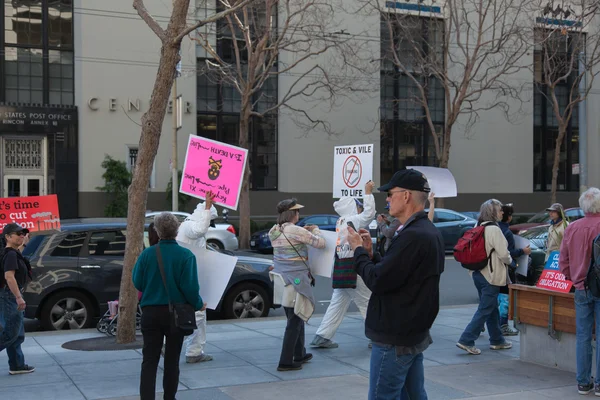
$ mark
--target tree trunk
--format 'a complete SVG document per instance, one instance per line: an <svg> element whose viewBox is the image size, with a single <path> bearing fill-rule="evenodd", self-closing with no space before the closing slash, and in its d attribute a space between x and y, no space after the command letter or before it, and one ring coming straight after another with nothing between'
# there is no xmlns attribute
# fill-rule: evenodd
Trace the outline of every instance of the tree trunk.
<svg viewBox="0 0 600 400"><path fill-rule="evenodd" d="M247 160L240 197L239 208L240 213L239 232L239 245L241 249L248 249L251 235L250 210L250 199L249 186L251 174L249 164L249 160ZM250 108L248 101L242 100L242 105L240 114L239 137L239 146L248 150L249 158L251 153L249 146Z"/></svg>
<svg viewBox="0 0 600 400"><path fill-rule="evenodd" d="M176 66L180 58L179 53L181 42L176 43L168 38L176 38L178 33L185 26L189 0L174 5L174 10L162 44L160 61L148 111L142 118L142 129L137 160L131 184L128 191L129 197L129 203L127 219L127 237L124 262L121 281L119 301L119 320L117 332L117 343L128 343L136 340L135 322L138 299L132 280L132 272L136 261L142 250L144 231L147 194L152 168L158 148L164 120L174 78Z"/></svg>
<svg viewBox="0 0 600 400"><path fill-rule="evenodd" d="M566 133L567 128L566 124L559 124L559 133L555 143L555 148L553 164L552 171L551 194L551 204L556 203L556 199L558 182L558 174L560 162L561 149Z"/></svg>

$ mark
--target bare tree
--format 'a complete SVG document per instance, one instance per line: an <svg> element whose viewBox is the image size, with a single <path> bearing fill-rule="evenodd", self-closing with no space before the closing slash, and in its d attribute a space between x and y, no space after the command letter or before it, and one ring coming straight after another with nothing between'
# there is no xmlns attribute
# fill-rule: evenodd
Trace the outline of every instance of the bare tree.
<svg viewBox="0 0 600 400"><path fill-rule="evenodd" d="M148 111L142 117L142 128L137 159L129 192L129 203L127 221L128 230L119 299L119 321L117 333L117 343L126 343L135 341L135 319L137 299L136 292L132 282L132 270L139 255L142 251L146 201L152 166L157 152L170 93L175 76L176 66L180 59L179 53L182 41L189 33L207 24L212 23L249 4L255 0L233 0L223 2L223 10L202 20L189 27L186 22L190 0L173 0L173 9L167 25L164 29L149 13L143 0L133 0L133 6L141 17L161 41L160 61Z"/></svg>
<svg viewBox="0 0 600 400"><path fill-rule="evenodd" d="M581 102L587 99L596 77L600 71L600 30L598 21L594 19L598 11L597 2L576 0L561 4L553 1L537 1L537 7L540 11L534 33L535 51L534 74L536 90L547 99L558 129L556 137L553 158L551 189L551 202L555 203L558 186L558 178L561 161L561 151L569 128ZM579 134L586 135L586 131Z"/></svg>
<svg viewBox="0 0 600 400"><path fill-rule="evenodd" d="M213 80L232 87L240 94L239 129L239 146L245 148L249 146L249 133L253 122L286 111L298 126L306 132L319 131L328 134L340 133L331 127L326 117L328 109L335 108L341 98L353 97L357 99L369 89L363 80L359 79L370 67L364 51L367 44L335 28L336 13L338 9L331 0L260 0L228 16L210 31L198 32L195 40L207 53L206 65L200 66L198 72ZM240 199L240 247L245 248L249 245L250 233L250 167L247 163ZM263 90L270 80L275 80L285 75L287 88L278 94L270 94ZM217 47L216 43L224 38L231 41L230 51L227 58ZM220 5L224 0L216 0Z"/></svg>
<svg viewBox="0 0 600 400"><path fill-rule="evenodd" d="M401 2L384 2L377 0L358 0L364 13L378 12L381 16L381 61L383 70L399 75L408 83L408 95L395 98L394 102L407 101L424 123L431 136L438 166L446 169L449 163L452 133L459 127L468 135L472 127L479 121L481 113L492 109L501 109L509 119L520 111L526 85L513 78L526 69L531 67L522 61L528 50L527 30L521 22L526 2L519 0L465 0L419 1L417 7L405 12L387 6ZM443 90L444 105L432 104L432 92Z"/></svg>

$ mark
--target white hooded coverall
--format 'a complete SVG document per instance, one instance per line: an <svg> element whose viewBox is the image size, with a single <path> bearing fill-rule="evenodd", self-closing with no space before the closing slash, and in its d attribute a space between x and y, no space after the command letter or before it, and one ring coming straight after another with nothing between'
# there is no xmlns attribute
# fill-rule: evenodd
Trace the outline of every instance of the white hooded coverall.
<svg viewBox="0 0 600 400"><path fill-rule="evenodd" d="M316 334L326 339L332 339L343 320L351 301L354 301L364 319L366 314L371 292L364 283L360 276L357 276L357 289L334 289L330 304ZM352 222L357 229L368 229L369 224L372 222L376 214L375 200L373 195L365 195L363 201L364 209L362 213L358 214L355 199L350 197L343 197L334 203L334 209L340 216L337 222L336 231L338 234L338 238L336 250L337 254L340 259L353 257L353 251L347 240L347 223Z"/></svg>
<svg viewBox="0 0 600 400"><path fill-rule="evenodd" d="M217 218L218 214L216 209L213 205L210 210L205 210L205 203L199 203L192 215L189 217L180 225L176 239L177 241L201 248L206 248L206 242L205 236L209 229L211 220ZM185 340L186 348L186 357L194 357L201 356L206 342L206 311L196 311L195 316L198 329L193 331L191 335L187 336Z"/></svg>

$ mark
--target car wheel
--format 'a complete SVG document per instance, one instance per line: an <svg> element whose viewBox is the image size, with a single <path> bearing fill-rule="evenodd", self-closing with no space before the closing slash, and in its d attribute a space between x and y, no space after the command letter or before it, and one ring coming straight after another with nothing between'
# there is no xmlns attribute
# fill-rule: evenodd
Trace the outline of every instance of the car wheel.
<svg viewBox="0 0 600 400"><path fill-rule="evenodd" d="M220 241L211 239L207 241L207 247L209 247L215 250L223 250L224 248L224 246Z"/></svg>
<svg viewBox="0 0 600 400"><path fill-rule="evenodd" d="M82 293L75 291L63 291L53 295L48 299L43 307L41 314L41 318L42 326L47 330L62 330L67 329L74 330L87 328L91 326L93 322L93 309L90 300Z"/></svg>
<svg viewBox="0 0 600 400"><path fill-rule="evenodd" d="M267 291L262 287L253 283L240 283L229 290L225 298L223 306L225 317L229 319L239 319L267 317L271 306Z"/></svg>

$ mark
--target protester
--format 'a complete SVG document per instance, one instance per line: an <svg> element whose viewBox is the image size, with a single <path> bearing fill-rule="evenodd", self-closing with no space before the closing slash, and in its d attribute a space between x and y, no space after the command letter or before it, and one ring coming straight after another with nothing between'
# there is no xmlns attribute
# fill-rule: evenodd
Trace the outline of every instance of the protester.
<svg viewBox="0 0 600 400"><path fill-rule="evenodd" d="M154 217L155 229L160 239L159 243L144 250L138 259L133 271L133 284L142 293L141 304L142 310L141 329L144 343L140 387L140 396L142 400L155 400L156 377L163 341L166 336L166 346L164 358L164 374L163 381L164 399L175 399L179 381L179 361L185 333L173 325L173 319L168 305L186 303L193 306L195 310L204 310L205 306L199 294L198 274L195 255L190 251L178 245L175 239L179 225L177 218L171 213L165 212ZM166 283L162 277L156 248L160 248Z"/></svg>
<svg viewBox="0 0 600 400"><path fill-rule="evenodd" d="M596 356L596 372L595 387L591 377L592 369L592 336L595 324L596 328L596 352L600 347L600 336L598 332L598 324L600 320L600 298L594 297L590 291L586 289L585 282L592 258L592 247L594 239L600 234L600 189L592 187L582 194L579 200L580 206L585 215L582 219L573 222L565 230L560 249L559 265L560 271L567 279L573 282L575 289L575 294L574 298L576 314L576 359L578 392L583 395L595 390L595 395L600 397L600 358Z"/></svg>
<svg viewBox="0 0 600 400"><path fill-rule="evenodd" d="M282 305L287 318L287 324L284 336L278 371L289 371L302 369L302 364L312 360L312 354L307 353L304 345L305 335L304 323L313 315L315 303L312 288L314 281L307 263L308 259L308 246L321 249L325 248L325 240L321 237L319 228L313 225L309 225L302 228L295 225L299 220L300 210L304 207L297 203L297 199L288 199L280 202L277 206L278 217L277 224L268 232L273 248L274 272L280 275L285 283Z"/></svg>
<svg viewBox="0 0 600 400"><path fill-rule="evenodd" d="M24 322L24 312L26 305L22 293L30 275L24 258L19 250L23 245L25 237L30 231L15 223L10 223L4 226L2 234L6 242L6 246L0 264L0 351L6 349L8 359L10 375L25 374L34 372L35 368L26 364L21 346L25 339Z"/></svg>
<svg viewBox="0 0 600 400"><path fill-rule="evenodd" d="M205 236L210 226L212 220L218 217L217 209L213 206L214 196L213 192L207 192L205 203L198 204L192 215L187 218L181 225L176 240L179 242L200 248L206 248L206 241ZM185 339L186 349L186 363L191 363L206 362L214 359L211 355L204 353L204 348L206 344L206 311L196 311L196 319L197 329Z"/></svg>
<svg viewBox="0 0 600 400"><path fill-rule="evenodd" d="M399 220L402 227L392 240L387 252L383 257L373 252L371 239L368 231L363 229L358 233L349 228L348 240L354 252L354 267L372 293L368 308L365 329L366 335L373 343L370 366L369 399L427 399L424 383L423 353L432 342L430 329L439 311L439 280L444 268L445 256L443 238L424 212L429 186L424 175L417 171L408 169L396 172L390 182L378 189L387 192L387 200L390 205L390 214Z"/></svg>
<svg viewBox="0 0 600 400"><path fill-rule="evenodd" d="M392 239L400 227L400 221L397 219L390 216L389 217L384 214L380 214L377 218L380 242L378 250L383 256L389 247ZM389 203L385 209L389 212Z"/></svg>
<svg viewBox="0 0 600 400"><path fill-rule="evenodd" d="M530 245L529 247L516 249L514 235L510 229L510 224L512 221L514 212L514 208L512 204L506 204L502 206L503 217L499 224L499 226L508 244L508 250L513 261L512 262L509 269L509 276L512 283L516 283L516 269L517 267L516 260L525 254L530 256L531 250ZM508 323L508 314L509 290L508 285L500 287L500 293L498 297L498 302L500 318L500 325L503 336L515 336L519 334L519 331L511 327Z"/></svg>
<svg viewBox="0 0 600 400"><path fill-rule="evenodd" d="M351 302L354 301L362 316L365 320L368 303L371 293L361 278L357 276L356 283L356 288L335 288L330 303L313 340L310 346L322 348L337 348L338 344L331 340L342 322ZM336 225L336 231L338 235L335 258L335 263L352 265L353 259L353 252L347 240L348 222L352 223L355 227L367 229L376 214L375 199L372 193L374 182L368 181L365 186L364 206L355 202L352 197L342 197L332 205L340 217Z"/></svg>
<svg viewBox="0 0 600 400"><path fill-rule="evenodd" d="M498 306L499 289L507 284L507 266L513 262L508 249L507 241L498 225L498 221L501 221L503 216L502 205L498 200L492 199L482 203L478 224L485 226L485 249L489 257L487 266L479 271L470 271L480 299L479 306L472 319L458 341L457 346L471 354L476 355L481 354L481 350L475 347L475 343L486 323L490 338L490 349L495 350L503 350L512 348L512 343L505 340L500 325Z"/></svg>
<svg viewBox="0 0 600 400"><path fill-rule="evenodd" d="M560 249L566 227L568 226L568 222L564 219L564 210L562 204L556 203L549 208L545 210L549 212L550 220L550 226L548 230L548 236L547 240L545 261L547 261L551 253Z"/></svg>

